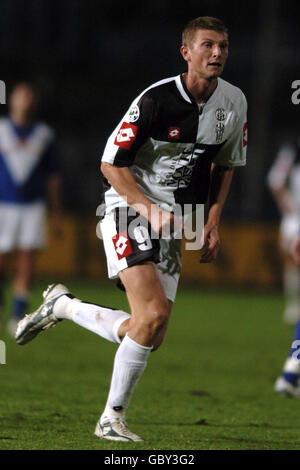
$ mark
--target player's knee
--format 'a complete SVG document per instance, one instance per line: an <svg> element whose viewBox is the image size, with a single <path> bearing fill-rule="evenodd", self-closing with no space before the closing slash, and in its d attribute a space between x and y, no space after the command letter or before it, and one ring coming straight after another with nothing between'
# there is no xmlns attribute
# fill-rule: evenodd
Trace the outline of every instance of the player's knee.
<svg viewBox="0 0 300 470"><path fill-rule="evenodd" d="M144 321L146 325L143 325L147 328L150 333L151 337L155 338L166 326L168 321L169 315L169 310L167 300L166 302L162 301L159 305L149 305Z"/></svg>

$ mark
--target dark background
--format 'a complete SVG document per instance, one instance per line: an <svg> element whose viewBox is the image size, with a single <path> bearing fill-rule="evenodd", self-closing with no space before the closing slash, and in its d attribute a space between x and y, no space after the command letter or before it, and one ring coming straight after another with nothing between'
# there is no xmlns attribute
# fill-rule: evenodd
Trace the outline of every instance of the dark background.
<svg viewBox="0 0 300 470"><path fill-rule="evenodd" d="M300 78L299 63L300 39L299 31L300 3L289 0L234 1L204 0L200 1L186 0L180 3L169 0L154 1L62 0L0 0L0 35L1 79L5 81L9 91L14 82L26 79L35 81L42 90L40 117L54 127L57 133L65 181L65 205L68 210L87 213L95 213L100 191L99 162L106 139L117 124L132 100L144 89L153 82L185 71L186 66L179 52L182 30L187 22L194 17L207 15L221 18L229 28L230 55L222 78L240 87L248 98L249 112L249 147L247 167L236 170L232 189L224 214L224 218L263 219L273 219L279 216L265 184L266 173L281 141L298 130L300 107L291 103L291 82ZM1 112L7 112L7 107L2 105Z"/></svg>

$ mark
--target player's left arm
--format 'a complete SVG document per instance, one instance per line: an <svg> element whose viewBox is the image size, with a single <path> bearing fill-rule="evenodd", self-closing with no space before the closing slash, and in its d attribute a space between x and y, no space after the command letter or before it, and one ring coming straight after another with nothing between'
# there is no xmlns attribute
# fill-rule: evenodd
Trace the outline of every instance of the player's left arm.
<svg viewBox="0 0 300 470"><path fill-rule="evenodd" d="M234 167L239 166L244 166L246 162L247 134L247 104L245 96L241 93L235 104L234 110L236 114L236 121L232 133L218 153L212 165L211 176L209 199L209 211L206 223L204 227L204 247L200 262L206 263L216 260L220 246L219 232L218 231L222 209L225 203L230 187L233 175Z"/></svg>
<svg viewBox="0 0 300 470"><path fill-rule="evenodd" d="M47 183L47 188L50 211L51 226L55 236L60 238L63 233L63 216L62 193L62 177L58 174L54 175L54 174L49 177Z"/></svg>
<svg viewBox="0 0 300 470"><path fill-rule="evenodd" d="M211 177L209 210L208 214L207 221L204 227L204 249L199 263L206 263L216 260L220 246L219 230L219 226L221 214L224 205L230 188L233 174L233 168L215 165L214 162L212 166Z"/></svg>
<svg viewBox="0 0 300 470"><path fill-rule="evenodd" d="M63 221L64 219L63 215L62 190L63 186L62 177L57 146L55 141L52 139L44 156L46 180L46 187L48 202L49 203L51 227L55 236L59 238L63 235Z"/></svg>
<svg viewBox="0 0 300 470"><path fill-rule="evenodd" d="M298 234L294 239L292 242L290 249L291 255L293 259L298 266L300 266L300 234Z"/></svg>

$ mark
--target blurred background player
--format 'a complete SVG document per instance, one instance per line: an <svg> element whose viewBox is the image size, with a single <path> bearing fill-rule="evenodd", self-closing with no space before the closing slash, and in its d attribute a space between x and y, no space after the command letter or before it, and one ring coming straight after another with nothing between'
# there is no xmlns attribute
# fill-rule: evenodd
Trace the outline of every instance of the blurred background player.
<svg viewBox="0 0 300 470"><path fill-rule="evenodd" d="M285 362L281 376L277 380L275 384L275 391L283 395L291 397L300 397L300 320L297 321L294 336L289 355ZM300 268L300 235L298 234L291 243L290 252L296 265Z"/></svg>
<svg viewBox="0 0 300 470"><path fill-rule="evenodd" d="M300 220L300 144L299 140L293 143L285 144L280 147L276 158L267 176L267 182L282 216L280 227L280 245L283 255L284 264L283 271L283 285L285 300L284 320L288 323L295 324L300 317L300 269L292 258L290 254L291 243L298 232Z"/></svg>
<svg viewBox="0 0 300 470"><path fill-rule="evenodd" d="M9 116L0 119L0 312L3 311L4 295L4 281L8 253L16 251L16 270L13 285L13 302L10 320L7 325L9 333L14 334L17 322L23 317L28 307L29 291L33 276L34 260L36 252L45 246L45 220L46 206L45 199L48 192L53 219L53 226L57 234L61 233L61 178L59 170L56 145L53 132L47 125L39 123L34 120L38 102L38 95L33 85L29 83L22 82L13 87L9 100Z"/></svg>

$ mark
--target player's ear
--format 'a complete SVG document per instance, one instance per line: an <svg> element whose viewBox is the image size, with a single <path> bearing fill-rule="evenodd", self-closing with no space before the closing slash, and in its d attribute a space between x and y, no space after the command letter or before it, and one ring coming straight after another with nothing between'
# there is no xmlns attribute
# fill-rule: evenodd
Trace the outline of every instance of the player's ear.
<svg viewBox="0 0 300 470"><path fill-rule="evenodd" d="M184 45L182 45L180 49L181 54L184 60L188 62L190 59L190 52L188 46Z"/></svg>

